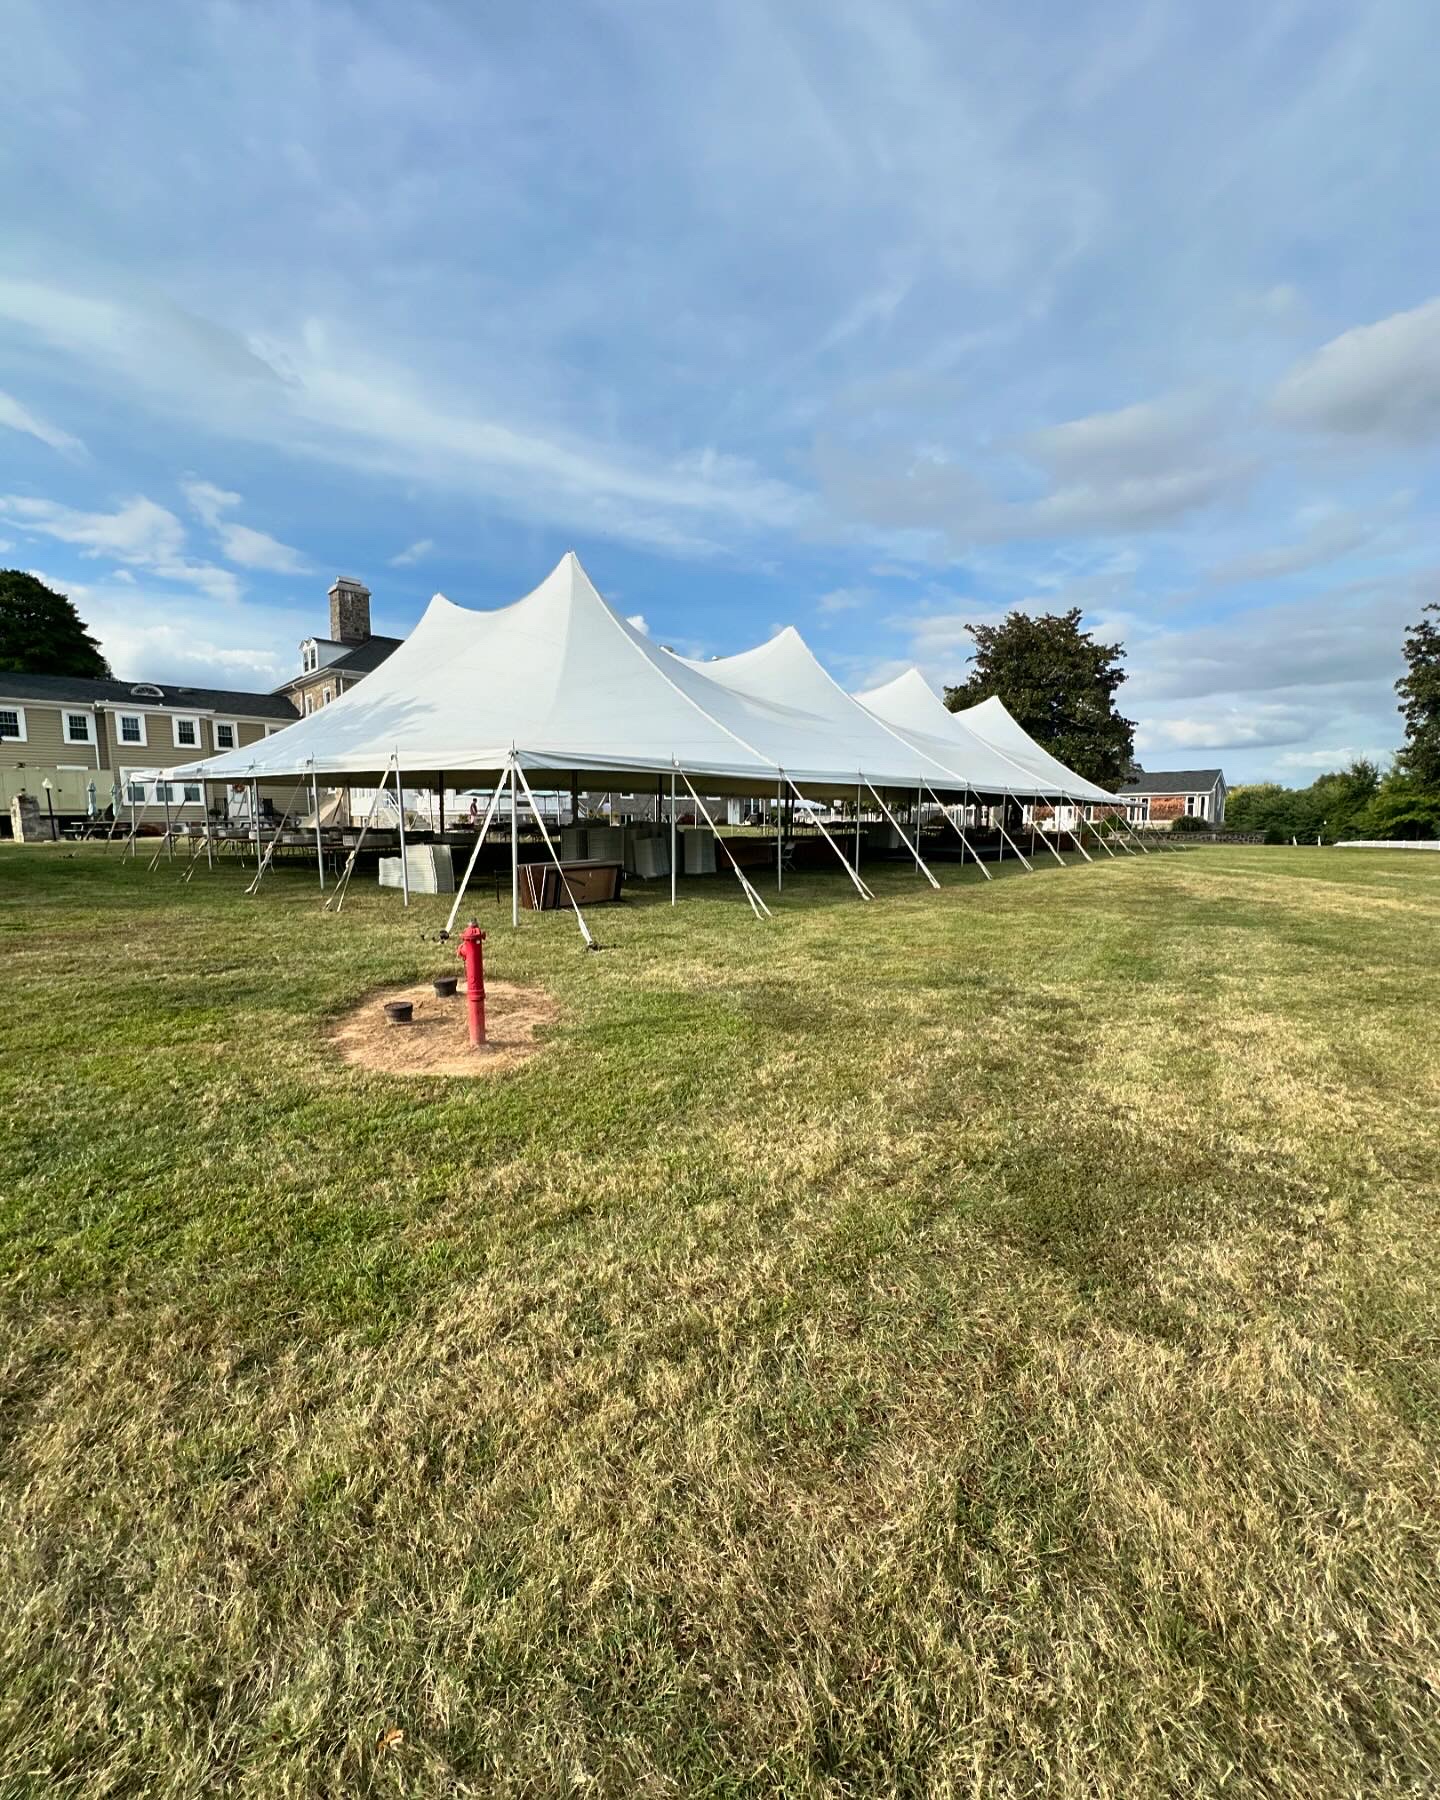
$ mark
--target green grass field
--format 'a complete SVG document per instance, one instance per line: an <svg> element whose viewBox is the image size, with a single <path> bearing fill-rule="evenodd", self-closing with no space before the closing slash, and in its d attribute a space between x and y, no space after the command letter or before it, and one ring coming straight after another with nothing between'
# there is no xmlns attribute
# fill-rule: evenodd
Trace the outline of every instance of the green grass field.
<svg viewBox="0 0 1440 1800"><path fill-rule="evenodd" d="M359 890L341 918L320 916L312 876L281 874L252 902L235 867L181 885L101 852L4 848L0 868L0 1795L1421 1795L1440 1787L1440 859L1396 853L1211 848L927 887L887 868L868 907L839 876L795 879L765 927L724 879L593 915L606 951L587 957L566 917L529 915L517 936L486 894L491 974L543 984L562 1009L548 1051L502 1081L394 1084L338 1065L325 1024L371 989L457 965L431 941L445 908Z"/></svg>

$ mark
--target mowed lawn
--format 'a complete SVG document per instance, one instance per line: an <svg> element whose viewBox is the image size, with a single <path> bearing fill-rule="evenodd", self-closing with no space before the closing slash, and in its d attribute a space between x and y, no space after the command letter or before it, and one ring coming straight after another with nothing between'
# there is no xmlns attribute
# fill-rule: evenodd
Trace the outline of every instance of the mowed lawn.
<svg viewBox="0 0 1440 1800"><path fill-rule="evenodd" d="M947 868L940 895L893 867L863 905L840 876L795 878L763 927L723 878L593 914L605 951L586 956L567 918L527 916L518 935L486 889L492 974L543 985L561 1008L547 1052L498 1082L388 1082L335 1061L326 1022L374 989L459 965L432 939L446 908L360 889L341 917L321 916L311 873L282 873L249 901L237 866L179 882L101 851L5 847L0 864L0 1785L3 1795L1421 1795L1440 1785L1440 857L1309 849L1196 849L981 880Z"/></svg>

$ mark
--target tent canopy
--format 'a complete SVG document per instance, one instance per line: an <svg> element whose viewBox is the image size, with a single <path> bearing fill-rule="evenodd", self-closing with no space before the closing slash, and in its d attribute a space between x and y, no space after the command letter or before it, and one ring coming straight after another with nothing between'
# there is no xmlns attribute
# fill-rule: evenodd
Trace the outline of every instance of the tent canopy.
<svg viewBox="0 0 1440 1800"><path fill-rule="evenodd" d="M899 727L929 730L961 747L978 742L1001 759L1010 772L1007 789L1017 795L1066 798L1088 802L1113 801L1115 796L1067 767L1043 749L1010 714L998 696L952 714L918 669L913 667L886 684L856 696L869 712Z"/></svg>
<svg viewBox="0 0 1440 1800"><path fill-rule="evenodd" d="M900 715L844 694L792 629L756 649L717 663L695 663L661 649L623 619L597 592L572 552L525 598L495 611L470 611L436 595L412 634L373 672L330 704L252 745L176 768L172 777L234 782L304 776L360 783L397 766L411 785L463 775L497 780L507 767L635 787L637 777L681 769L716 791L762 794L781 781L820 794L842 793L862 781L879 787L1056 796L1091 787L1057 763L1045 771L994 739L958 724L920 680L940 719Z"/></svg>

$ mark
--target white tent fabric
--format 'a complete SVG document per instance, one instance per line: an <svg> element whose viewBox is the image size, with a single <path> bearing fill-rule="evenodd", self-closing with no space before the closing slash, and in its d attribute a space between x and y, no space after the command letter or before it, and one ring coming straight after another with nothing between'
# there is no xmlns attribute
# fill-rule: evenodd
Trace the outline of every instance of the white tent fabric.
<svg viewBox="0 0 1440 1800"><path fill-rule="evenodd" d="M1028 796L1032 791L1029 777L1018 772L1013 763L979 738L958 741L952 732L934 733L920 719L912 724L887 719L845 692L822 666L794 627L787 627L767 643L729 657L702 662L686 661L684 666L737 693L823 725L832 736L854 748L854 758L871 782L904 787L960 788L979 793L1015 792L1017 783ZM887 780L880 772L888 768L897 772Z"/></svg>
<svg viewBox="0 0 1440 1800"><path fill-rule="evenodd" d="M620 779L678 768L732 793L761 794L783 780L822 794L842 793L856 784L1041 795L1075 792L1080 779L1066 772L1064 784L1027 767L1018 755L961 726L925 688L939 719L893 715L843 694L794 631L723 663L697 664L658 648L604 602L571 552L537 588L515 604L488 612L464 609L437 595L410 636L365 680L330 704L260 742L173 770L174 778L238 781L313 774L318 780L378 778L393 765L412 784L462 772L496 779L508 768Z"/></svg>
<svg viewBox="0 0 1440 1800"><path fill-rule="evenodd" d="M1062 764L1026 733L997 697L952 714L918 669L912 668L888 683L856 696L858 702L877 717L903 728L913 727L946 736L958 746L981 743L1008 766L1012 778L1004 785L1017 797L1039 796L1087 802L1113 801L1115 796Z"/></svg>

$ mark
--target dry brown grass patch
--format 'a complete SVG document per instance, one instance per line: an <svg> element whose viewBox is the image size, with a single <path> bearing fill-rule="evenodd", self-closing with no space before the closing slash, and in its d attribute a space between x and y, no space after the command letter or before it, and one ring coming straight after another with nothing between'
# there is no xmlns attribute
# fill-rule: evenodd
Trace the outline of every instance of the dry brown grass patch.
<svg viewBox="0 0 1440 1800"><path fill-rule="evenodd" d="M484 1077L506 1073L540 1052L546 1046L538 1034L558 1016L556 1004L542 991L515 983L497 982L486 984L486 1045L479 1049L469 1044L466 993L462 986L452 998L437 997L430 982L374 993L333 1027L328 1038L346 1063L384 1074L406 1077ZM415 1007L411 1024L391 1025L384 1009L392 1001L411 1001Z"/></svg>

